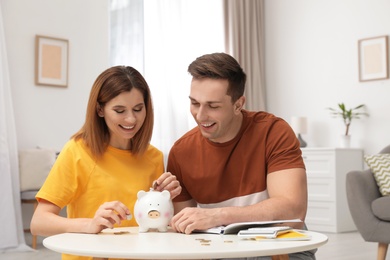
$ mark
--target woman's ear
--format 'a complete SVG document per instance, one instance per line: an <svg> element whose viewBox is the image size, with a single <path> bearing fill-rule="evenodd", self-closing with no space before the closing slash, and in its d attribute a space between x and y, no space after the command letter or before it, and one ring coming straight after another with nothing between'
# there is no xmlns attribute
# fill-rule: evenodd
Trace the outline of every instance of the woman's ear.
<svg viewBox="0 0 390 260"><path fill-rule="evenodd" d="M103 109L99 103L97 103L97 108L96 108L98 116L100 117L104 117L104 114Z"/></svg>

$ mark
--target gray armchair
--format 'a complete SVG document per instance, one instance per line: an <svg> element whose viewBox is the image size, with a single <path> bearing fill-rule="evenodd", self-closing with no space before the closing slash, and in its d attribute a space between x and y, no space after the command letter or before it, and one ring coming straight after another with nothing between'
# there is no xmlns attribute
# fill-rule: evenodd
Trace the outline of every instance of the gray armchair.
<svg viewBox="0 0 390 260"><path fill-rule="evenodd" d="M346 189L348 204L352 218L359 232L366 242L378 242L378 260L385 260L389 242L390 244L390 196L383 197L380 193L376 182L370 169L362 171L352 171L347 173L346 180ZM380 153L390 153L390 145L380 151Z"/></svg>

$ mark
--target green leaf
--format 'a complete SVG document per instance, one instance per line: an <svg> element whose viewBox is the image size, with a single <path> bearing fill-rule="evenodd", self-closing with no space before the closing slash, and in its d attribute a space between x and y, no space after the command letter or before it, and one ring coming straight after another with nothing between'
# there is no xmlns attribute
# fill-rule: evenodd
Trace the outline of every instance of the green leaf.
<svg viewBox="0 0 390 260"><path fill-rule="evenodd" d="M339 103L337 108L333 108L329 107L326 109L330 110L330 114L334 117L341 117L346 127L345 135L348 135L349 129L353 118L360 118L360 116L370 116L367 114L369 113L356 111L364 107L366 105L362 104L350 109L347 109L344 103Z"/></svg>

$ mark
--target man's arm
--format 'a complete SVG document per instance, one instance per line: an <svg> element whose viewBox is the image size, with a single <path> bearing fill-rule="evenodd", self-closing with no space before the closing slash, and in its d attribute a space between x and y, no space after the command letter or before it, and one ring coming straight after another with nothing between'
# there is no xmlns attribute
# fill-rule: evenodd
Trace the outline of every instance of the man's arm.
<svg viewBox="0 0 390 260"><path fill-rule="evenodd" d="M179 202L175 202L173 203L174 207L174 212L175 214L179 213L182 209L189 207L196 207L197 205L195 201L193 200L189 200L187 201Z"/></svg>
<svg viewBox="0 0 390 260"><path fill-rule="evenodd" d="M267 179L267 188L270 198L253 205L240 207L229 207L208 209L196 208L192 207L184 208L185 201L180 205L182 210L175 215L172 220L172 226L176 231L189 234L196 229L205 229L217 226L226 225L237 222L256 221L278 220L299 218L303 221L305 219L307 207L307 183L305 170L300 168L289 169L273 172L268 174ZM300 222L298 226L292 225L295 228L301 228L302 224Z"/></svg>
<svg viewBox="0 0 390 260"><path fill-rule="evenodd" d="M304 221L306 216L307 208L307 178L305 169L291 169L275 172L268 175L267 184L270 200L264 201L266 203L274 203L285 208L277 208L270 204L272 215L270 216L274 219L289 219L298 218ZM281 200L278 202L275 200Z"/></svg>

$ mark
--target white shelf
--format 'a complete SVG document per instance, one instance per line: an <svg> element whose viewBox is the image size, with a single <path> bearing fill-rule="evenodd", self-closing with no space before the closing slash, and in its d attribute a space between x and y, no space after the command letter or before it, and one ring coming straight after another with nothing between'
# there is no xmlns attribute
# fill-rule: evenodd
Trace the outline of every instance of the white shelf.
<svg viewBox="0 0 390 260"><path fill-rule="evenodd" d="M363 150L358 148L330 148L322 147L320 148L302 148L302 154L306 167L308 187L308 208L306 218L306 223L309 230L335 233L352 231L357 230L350 214L347 202L345 187L346 174L352 170L363 170Z"/></svg>

